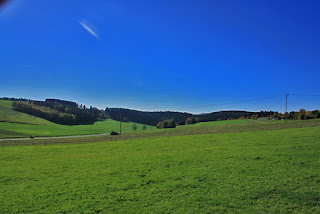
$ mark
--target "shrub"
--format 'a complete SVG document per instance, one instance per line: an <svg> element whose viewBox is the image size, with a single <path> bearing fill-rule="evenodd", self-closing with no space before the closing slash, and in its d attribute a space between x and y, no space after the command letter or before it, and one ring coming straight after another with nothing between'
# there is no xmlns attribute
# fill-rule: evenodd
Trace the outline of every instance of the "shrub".
<svg viewBox="0 0 320 214"><path fill-rule="evenodd" d="M168 121L169 120L164 120L162 123L162 127L160 128L168 128L168 124L169 126Z"/></svg>
<svg viewBox="0 0 320 214"><path fill-rule="evenodd" d="M175 128L176 127L176 123L174 119L170 119L172 120L168 120L168 128Z"/></svg>
<svg viewBox="0 0 320 214"><path fill-rule="evenodd" d="M300 114L299 119L302 120L306 120L307 118L306 114Z"/></svg>
<svg viewBox="0 0 320 214"><path fill-rule="evenodd" d="M134 123L132 127L132 128L135 132L137 129L137 125Z"/></svg>
<svg viewBox="0 0 320 214"><path fill-rule="evenodd" d="M190 124L194 124L197 123L197 120L194 118L187 118L187 120L185 122L186 125Z"/></svg>
<svg viewBox="0 0 320 214"><path fill-rule="evenodd" d="M163 128L162 127L162 122L157 122L159 123L155 126L159 129Z"/></svg>
<svg viewBox="0 0 320 214"><path fill-rule="evenodd" d="M185 125L185 121L183 120L179 122L178 121L178 125Z"/></svg>
<svg viewBox="0 0 320 214"><path fill-rule="evenodd" d="M170 120L165 120L161 122L158 122L157 126L156 126L158 129L163 128L174 128L176 127L176 123L174 119L168 119Z"/></svg>

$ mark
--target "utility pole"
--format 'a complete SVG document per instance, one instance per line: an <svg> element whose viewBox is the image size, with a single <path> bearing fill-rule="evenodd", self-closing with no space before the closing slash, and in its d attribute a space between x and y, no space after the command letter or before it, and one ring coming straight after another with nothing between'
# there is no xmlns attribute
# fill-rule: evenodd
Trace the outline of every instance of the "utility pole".
<svg viewBox="0 0 320 214"><path fill-rule="evenodd" d="M120 111L120 136L121 134L121 121L122 119L121 118L122 116Z"/></svg>
<svg viewBox="0 0 320 214"><path fill-rule="evenodd" d="M285 116L285 120L287 120L288 113L287 110L287 97L288 99L289 94L285 94L286 98L286 105Z"/></svg>

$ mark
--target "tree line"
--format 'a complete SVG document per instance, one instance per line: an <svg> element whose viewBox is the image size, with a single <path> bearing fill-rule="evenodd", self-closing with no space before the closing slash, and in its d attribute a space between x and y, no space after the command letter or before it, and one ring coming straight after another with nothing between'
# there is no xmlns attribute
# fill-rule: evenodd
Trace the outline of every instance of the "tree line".
<svg viewBox="0 0 320 214"><path fill-rule="evenodd" d="M64 125L80 125L93 124L94 122L108 118L104 111L91 106L88 108L81 106L81 109L78 104L74 102L61 100L51 99L44 101L19 101L13 102L13 108L14 110L32 115L48 120L52 122Z"/></svg>
<svg viewBox="0 0 320 214"><path fill-rule="evenodd" d="M191 119L194 118L198 122L203 122L221 120L226 120L230 118L239 118L243 116L247 116L251 117L256 112L236 111L224 111L216 112L205 114L194 114L182 112L163 111L163 112L159 111L153 112L142 111L120 108L106 108L105 111L109 118L119 121L120 119L123 121L128 121L150 125L155 126L160 122L171 119L175 120L177 125L183 125L187 124L196 123ZM186 121L189 117L191 121Z"/></svg>
<svg viewBox="0 0 320 214"><path fill-rule="evenodd" d="M249 111L223 111L204 114L192 114L183 112L161 111L150 112L134 110L122 108L107 108L104 110L100 110L92 106L88 107L84 105L71 101L55 99L47 99L44 101L38 101L19 98L7 98L5 97L0 99L17 101L14 104L14 109L26 113L46 119L53 122L65 125L94 124L94 122L108 118L119 121L128 121L150 125L164 128L169 121L169 120L173 120L176 125L186 125L200 122L204 122L222 120L245 119L258 119L260 118L276 120L288 119L295 120L303 120L316 118L320 118L320 114L319 110L309 111L302 109L297 112L280 113L273 111L247 112ZM172 127L173 125L168 126Z"/></svg>
<svg viewBox="0 0 320 214"><path fill-rule="evenodd" d="M128 121L150 125L157 126L159 122L172 119L176 122L176 125L185 125L192 124L200 122L205 122L222 120L245 119L257 119L261 118L278 120L285 119L302 119L300 120L306 119L319 118L319 110L310 111L300 110L303 112L292 112L283 114L278 112L272 111L249 112L247 111L223 111L215 112L204 114L193 114L182 112L173 112L169 111L161 112L150 112L142 111L120 108L106 108L105 111L109 118L119 121L120 119L123 121Z"/></svg>
<svg viewBox="0 0 320 214"><path fill-rule="evenodd" d="M159 121L163 121L169 119L173 119L176 121L185 121L188 117L192 117L192 114L189 113L177 112L166 111L162 112L161 111L155 112L151 112L134 110L122 108L106 108L105 111L109 118L115 120L119 121L120 119L123 121L130 121L132 122L145 124L155 126L157 125Z"/></svg>
<svg viewBox="0 0 320 214"><path fill-rule="evenodd" d="M77 120L77 116L73 114L63 113L57 111L49 108L48 107L44 107L38 106L34 104L26 102L13 102L13 109L17 111L29 114L38 117L48 120L55 123L66 125L75 125Z"/></svg>

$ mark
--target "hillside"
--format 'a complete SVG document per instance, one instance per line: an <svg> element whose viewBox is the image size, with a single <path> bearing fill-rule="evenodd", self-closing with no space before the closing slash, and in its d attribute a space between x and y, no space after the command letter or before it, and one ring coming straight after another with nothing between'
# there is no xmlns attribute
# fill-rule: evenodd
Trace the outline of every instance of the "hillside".
<svg viewBox="0 0 320 214"><path fill-rule="evenodd" d="M5 100L0 100L0 122L17 123L24 124L43 125L52 125L53 123L44 119L37 117L24 113L19 112L12 109L12 105L13 101Z"/></svg>
<svg viewBox="0 0 320 214"><path fill-rule="evenodd" d="M206 114L194 114L183 112L164 111L154 112L150 112L134 110L130 109L118 108L106 108L105 113L112 119L116 120L120 120L120 115L123 120L127 120L129 121L143 123L155 126L158 122L169 119L173 119L179 124L184 124L187 119L191 117L198 117L202 122L211 121L222 120L226 120L230 118L235 118L235 119L239 118L243 116L247 117L248 116L252 116L256 112L236 111L226 111L214 112Z"/></svg>
<svg viewBox="0 0 320 214"><path fill-rule="evenodd" d="M265 124L273 122L271 121L260 120L246 119L239 119L235 120L226 120L216 121L200 122L193 124L186 125L182 126L177 126L177 128L187 128L203 126L212 126L229 125L244 125L261 124Z"/></svg>
<svg viewBox="0 0 320 214"><path fill-rule="evenodd" d="M155 126L159 121L162 121L166 119L173 119L177 122L181 121L185 121L188 117L192 117L192 114L188 113L180 112L173 112L169 111L159 112L151 112L134 110L130 109L118 108L106 108L105 113L112 119L116 120L120 120L120 119L129 121L142 123Z"/></svg>
<svg viewBox="0 0 320 214"><path fill-rule="evenodd" d="M108 118L104 111L91 106L88 108L84 105L80 105L75 102L57 99L47 99L44 101L14 101L12 104L14 110L25 113L48 120L55 123L63 125L85 125L92 124L95 122L103 120Z"/></svg>
<svg viewBox="0 0 320 214"><path fill-rule="evenodd" d="M107 107L105 110L101 110L95 107L87 107L84 105L71 101L56 99L47 99L43 101L30 100L21 98L0 98L1 99L16 101L13 104L14 110L26 113L38 117L63 125L86 125L109 118L110 119L118 121L138 123L154 126L163 121L173 119L177 125L193 124L200 122L218 121L240 119L253 119L264 118L279 120L287 119L292 120L302 120L320 118L320 110L307 111L301 108L298 112L292 111L285 114L272 111L266 111L254 112L233 110L231 111L222 111L199 114L193 114L185 112L165 111L143 111L121 108L111 108Z"/></svg>
<svg viewBox="0 0 320 214"><path fill-rule="evenodd" d="M0 100L0 138L28 137L31 135L38 137L43 136L60 136L79 135L98 134L109 133L112 131L119 131L120 127L119 122L109 119L101 121L96 122L92 125L77 125L71 126L56 124L46 120L34 116L19 112L13 110L11 105L12 101ZM122 122L122 132L128 132L133 131L132 127L134 123L128 122ZM143 124L136 123L137 127L137 131L142 131ZM146 125L148 131L156 128L155 127Z"/></svg>

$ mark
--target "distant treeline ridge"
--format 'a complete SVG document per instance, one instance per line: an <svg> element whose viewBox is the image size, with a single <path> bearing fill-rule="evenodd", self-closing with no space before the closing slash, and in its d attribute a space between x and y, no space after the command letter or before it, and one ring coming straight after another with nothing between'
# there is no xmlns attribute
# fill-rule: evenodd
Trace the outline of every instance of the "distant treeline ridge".
<svg viewBox="0 0 320 214"><path fill-rule="evenodd" d="M55 99L46 99L46 101L17 101L13 102L13 109L17 111L43 118L52 122L64 125L76 125L93 124L94 122L108 118L104 111L91 106L87 109L85 105L79 105L75 102Z"/></svg>
<svg viewBox="0 0 320 214"><path fill-rule="evenodd" d="M30 100L22 98L0 98L1 100L12 100L14 110L22 112L46 119L55 123L66 125L94 124L94 122L108 118L119 121L127 121L161 127L161 128L174 127L173 122L174 121L176 125L184 125L193 124L199 122L204 122L222 120L245 119L257 119L259 118L281 120L281 119L302 120L320 118L320 114L319 110L309 111L302 109L298 112L294 112L294 111L284 114L273 111L250 112L246 111L223 111L204 114L192 114L184 112L160 111L150 112L134 110L122 108L107 108L103 111L91 106L88 108L84 105L71 101L55 99L47 99L43 101Z"/></svg>

